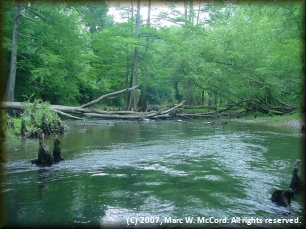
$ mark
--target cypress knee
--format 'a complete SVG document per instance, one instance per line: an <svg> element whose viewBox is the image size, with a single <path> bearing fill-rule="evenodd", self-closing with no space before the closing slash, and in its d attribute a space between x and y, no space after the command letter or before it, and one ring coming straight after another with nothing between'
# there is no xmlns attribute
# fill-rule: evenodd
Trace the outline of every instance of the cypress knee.
<svg viewBox="0 0 306 229"><path fill-rule="evenodd" d="M53 154L54 162L57 163L65 159L61 157L61 153L60 142L57 135L55 133L54 138L54 147Z"/></svg>

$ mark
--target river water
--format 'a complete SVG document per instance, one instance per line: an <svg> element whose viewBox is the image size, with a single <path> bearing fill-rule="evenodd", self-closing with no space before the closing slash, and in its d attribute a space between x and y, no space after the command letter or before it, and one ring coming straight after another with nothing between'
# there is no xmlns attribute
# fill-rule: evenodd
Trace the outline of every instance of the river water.
<svg viewBox="0 0 306 229"><path fill-rule="evenodd" d="M70 129L65 135L58 136L61 142L63 161L49 168L40 168L29 161L37 157L38 142L7 152L8 161L5 165L5 178L4 187L6 196L7 226L56 226L73 227L80 226L93 227L130 226L143 227L249 227L249 225L263 227L302 227L304 223L303 197L299 196L292 202L291 207L279 207L270 201L271 193L277 189L287 189L291 179L294 161L302 156L302 135L295 130L257 125L250 123L229 122L228 124L210 126L205 124L206 120L193 120L189 122L163 121L152 121L140 123L133 121L121 121L91 120L84 126L82 121L66 121ZM53 137L46 140L53 151Z"/></svg>

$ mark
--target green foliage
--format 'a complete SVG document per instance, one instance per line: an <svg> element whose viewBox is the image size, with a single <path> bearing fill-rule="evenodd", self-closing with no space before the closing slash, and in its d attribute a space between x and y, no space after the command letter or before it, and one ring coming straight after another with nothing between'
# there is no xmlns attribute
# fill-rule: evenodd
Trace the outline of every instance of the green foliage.
<svg viewBox="0 0 306 229"><path fill-rule="evenodd" d="M25 120L27 130L30 136L33 132L33 131L41 127L42 123L43 115L46 115L48 123L50 129L58 130L58 125L59 123L66 128L68 127L62 122L57 113L49 108L49 102L44 102L40 99L34 99L33 103L29 103L29 100L23 103L28 105L22 114L20 118L15 118L11 117L7 114L5 114L5 122L4 120L5 125L4 127L7 138L11 138L15 135L20 136L21 124L22 120ZM8 122L12 122L14 128L9 128Z"/></svg>
<svg viewBox="0 0 306 229"><path fill-rule="evenodd" d="M42 4L22 5L22 15L20 19L20 32L18 52L18 63L16 87L16 98L23 102L25 95L35 93L36 97L54 104L79 104L86 103L108 92L119 90L131 85L131 77L133 73L133 56L135 47L139 48L138 84L145 84L147 89L147 99L149 104L163 104L180 102L185 99L187 104L196 105L212 103L217 105L249 98L260 98L269 102L269 98L273 97L291 105L299 106L301 99L300 87L302 78L302 65L301 61L302 49L302 2L237 2L213 2L200 5L199 12L188 2L185 6L186 11L179 11L174 1L169 7L170 12L162 12L159 18L174 22L172 26L161 25L161 20L152 21L149 27L143 20L140 30L139 37L135 38L135 8L127 7L120 7L124 21L115 23L112 17L108 15L108 6L103 3L96 5L92 3L76 4L59 3L54 5ZM10 44L12 27L12 4L6 4L4 48L7 54L12 49ZM121 95L112 100L104 100L100 106L123 106L125 96Z"/></svg>
<svg viewBox="0 0 306 229"><path fill-rule="evenodd" d="M13 118L5 112L3 111L1 111L2 113L1 117L3 117L3 126L1 127L6 136L6 138L10 138L11 140L15 136L20 134L21 123L21 119L19 118Z"/></svg>

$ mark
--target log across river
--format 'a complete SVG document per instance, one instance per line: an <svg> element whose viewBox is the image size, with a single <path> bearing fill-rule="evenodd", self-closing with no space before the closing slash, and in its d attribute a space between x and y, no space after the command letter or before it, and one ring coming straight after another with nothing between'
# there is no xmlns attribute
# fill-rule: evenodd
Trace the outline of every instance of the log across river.
<svg viewBox="0 0 306 229"><path fill-rule="evenodd" d="M303 197L293 200L290 208L278 207L269 200L274 189L288 188L290 182L293 164L297 158L301 158L302 148L302 135L295 130L242 123L229 122L225 125L206 125L204 120L193 120L189 122L165 121L150 121L146 122L126 121L89 120L86 125L80 120L66 122L70 128L67 134L58 136L61 143L61 153L65 160L50 167L42 168L31 164L30 160L37 157L38 142L8 152L5 168L6 181L3 185L7 199L7 225L27 227L50 226L75 227L79 225L89 227L133 226L146 227L174 226L195 227L246 227L250 225L275 228L302 227L304 222L303 213ZM45 141L53 150L53 137ZM302 160L301 171L305 164Z"/></svg>

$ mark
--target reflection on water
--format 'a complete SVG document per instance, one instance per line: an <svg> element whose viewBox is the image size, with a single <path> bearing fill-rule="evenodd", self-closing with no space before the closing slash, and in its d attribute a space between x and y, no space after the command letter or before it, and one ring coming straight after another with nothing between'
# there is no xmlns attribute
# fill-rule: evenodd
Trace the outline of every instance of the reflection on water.
<svg viewBox="0 0 306 229"><path fill-rule="evenodd" d="M107 121L88 121L85 127L81 121L70 121L70 132L60 137L64 161L49 168L39 168L29 162L37 155L38 147L34 145L9 153L9 161L6 165L6 178L5 188L8 199L8 225L29 226L47 225L58 226L75 226L79 225L94 226L122 226L135 225L135 219L139 220L137 225L141 227L176 226L181 224L172 219L182 219L186 227L203 226L242 227L247 225L246 221L237 220L231 223L233 218L248 220L254 225L262 226L265 219L295 219L299 216L299 222L304 222L302 204L304 200L300 196L293 202L290 209L275 206L269 199L275 189L289 187L293 164L301 155L301 135L291 130L262 127L249 124L233 123L211 127L204 124L203 120L195 120L184 123L172 121L163 121L142 123L123 121L119 121L114 125L107 125ZM302 224L270 223L263 226L280 227L301 226ZM194 217L195 223L186 223L186 217ZM219 223L204 221L211 217ZM226 225L217 219L228 219ZM256 224L252 219L262 220Z"/></svg>

